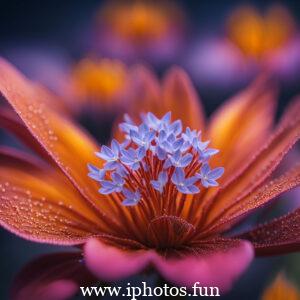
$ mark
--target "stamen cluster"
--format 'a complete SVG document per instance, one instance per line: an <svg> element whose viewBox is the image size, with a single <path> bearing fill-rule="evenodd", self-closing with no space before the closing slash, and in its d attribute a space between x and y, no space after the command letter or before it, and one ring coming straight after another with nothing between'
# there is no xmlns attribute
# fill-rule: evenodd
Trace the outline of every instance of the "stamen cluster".
<svg viewBox="0 0 300 300"><path fill-rule="evenodd" d="M206 188L219 185L216 180L222 176L225 169L221 167L210 170L209 159L220 151L208 147L209 141L201 141L201 132L187 127L183 133L182 123L179 119L171 123L171 113L169 112L160 119L150 112L141 116L142 122L139 126L126 114L124 118L124 122L119 125L120 130L125 134L125 140L122 144L113 139L110 147L104 145L96 155L105 161L104 167L100 169L92 165L88 165L89 171L89 176L102 184L99 193L104 194L116 194L124 206L132 206L137 204L141 201L150 201L154 198L158 200L171 199L177 199L178 194L186 195L199 193L201 186Z"/></svg>

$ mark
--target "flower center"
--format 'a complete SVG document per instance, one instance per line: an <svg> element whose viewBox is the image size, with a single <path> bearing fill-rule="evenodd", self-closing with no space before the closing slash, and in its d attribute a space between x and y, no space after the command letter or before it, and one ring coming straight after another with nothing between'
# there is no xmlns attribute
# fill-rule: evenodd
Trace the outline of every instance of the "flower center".
<svg viewBox="0 0 300 300"><path fill-rule="evenodd" d="M127 70L125 65L117 60L103 59L94 60L92 59L83 59L75 66L72 75L74 87L79 96L80 99L87 100L94 100L104 102L110 102L116 99L124 89L126 85L126 80Z"/></svg>
<svg viewBox="0 0 300 300"><path fill-rule="evenodd" d="M129 210L136 208L140 217L144 224L139 226L139 231L144 230L138 239L141 240L146 234L148 243L157 245L157 240L163 225L167 236L172 235L172 243L181 243L184 238L184 234L179 236L173 231L184 230L185 234L190 234L194 223L188 218L189 212L185 208L186 202L195 201L203 188L218 186L217 179L222 176L224 169L220 168L211 169L209 165L209 159L219 151L208 147L209 141L201 141L201 132L187 128L183 132L181 120L171 122L171 113L168 113L160 119L151 113L142 116L143 123L137 125L126 115L125 122L120 124L120 130L125 134L125 140L121 144L113 140L110 147L104 145L96 155L105 161L103 170L89 164L89 176L100 183L99 193L106 195L113 201ZM160 230L157 224L161 224Z"/></svg>

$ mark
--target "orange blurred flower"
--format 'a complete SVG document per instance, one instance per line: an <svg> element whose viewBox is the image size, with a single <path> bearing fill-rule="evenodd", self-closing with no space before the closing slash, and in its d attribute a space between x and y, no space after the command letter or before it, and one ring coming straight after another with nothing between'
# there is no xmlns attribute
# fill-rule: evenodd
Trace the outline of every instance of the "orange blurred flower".
<svg viewBox="0 0 300 300"><path fill-rule="evenodd" d="M264 292L261 299L264 300L299 300L300 298L300 293L298 289L289 281L287 279L284 275L281 272Z"/></svg>
<svg viewBox="0 0 300 300"><path fill-rule="evenodd" d="M285 7L278 5L272 5L265 15L261 15L254 7L248 6L242 6L233 12L228 21L228 35L231 41L239 47L246 55L259 59L273 51L285 46L294 36L296 28L295 22L291 14Z"/></svg>
<svg viewBox="0 0 300 300"><path fill-rule="evenodd" d="M84 58L74 65L73 69L70 76L71 96L74 103L69 103L71 109L75 107L91 111L95 110L99 112L101 110L105 112L115 111L118 109L124 108L127 98L129 75L129 70L125 64L120 61L104 58L100 59Z"/></svg>
<svg viewBox="0 0 300 300"><path fill-rule="evenodd" d="M90 271L101 280L114 281L132 275L149 267L153 267L165 278L175 284L190 286L197 281L206 286L217 286L223 292L229 289L234 281L249 265L255 251L256 255L271 255L299 250L300 208L280 218L241 234L228 233L231 229L247 216L285 192L300 185L300 169L299 164L282 175L271 178L281 161L300 137L300 100L292 103L277 126L273 128L276 90L268 81L261 79L226 103L207 122L195 90L186 74L178 69L173 69L166 75L161 86L150 72L142 68L137 68L135 85L136 97L129 113L134 120L138 120L140 111L150 111L160 116L170 109L175 119L180 118L185 126L201 129L204 137L210 139L213 147L220 149L220 155L210 163L224 166L226 170L220 181L220 186L202 190L198 193L185 196L176 192L174 197L157 198L155 192L151 192L151 197L143 197L140 203L131 207L122 205L123 197L117 194L103 195L98 193L99 185L87 176L87 163L102 168L102 163L94 154L100 147L85 131L47 106L44 99L52 99L48 92L36 86L5 61L0 61L0 90L2 95L15 110L15 115L1 112L0 125L13 132L38 155L36 156L8 148L0 148L0 198L0 224L12 232L31 241L70 246L84 246L84 262ZM39 284L47 286L58 277L63 293L74 292L74 283L78 284L78 278L73 278L77 273L68 272L73 266L68 260L68 267L62 268L63 260L52 258L59 272L47 277L43 276L32 284L27 284L26 295L30 298L31 290ZM145 170L144 179L136 182L146 191L150 190L149 175ZM79 271L82 264L71 259ZM68 279L62 282L64 275Z"/></svg>

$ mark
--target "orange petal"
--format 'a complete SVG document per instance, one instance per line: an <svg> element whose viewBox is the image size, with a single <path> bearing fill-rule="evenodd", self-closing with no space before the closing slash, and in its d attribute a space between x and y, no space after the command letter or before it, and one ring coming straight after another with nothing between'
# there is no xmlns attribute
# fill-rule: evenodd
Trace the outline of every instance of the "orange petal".
<svg viewBox="0 0 300 300"><path fill-rule="evenodd" d="M141 65L139 65L132 68L130 76L131 81L129 94L130 104L126 107L126 111L137 123L140 119L140 114L143 113L152 112L158 116L162 116L166 110L161 100L161 94L160 85L154 73L149 69ZM124 137L118 128L119 123L123 121L123 112L116 120L113 127L112 137L120 141L123 141Z"/></svg>
<svg viewBox="0 0 300 300"><path fill-rule="evenodd" d="M239 172L223 187L219 190L216 196L211 198L207 203L206 209L208 218L211 219L218 215L224 208L233 203L239 198L247 195L266 180L272 173L295 143L300 139L300 110L297 115L297 119L287 117L291 111L289 110L284 118L290 120L289 122L285 122L281 124L270 138L268 142L257 152L250 161L243 164L243 169Z"/></svg>
<svg viewBox="0 0 300 300"><path fill-rule="evenodd" d="M298 166L287 172L283 175L278 178L270 180L269 182L260 187L256 189L247 196L237 200L229 206L225 208L210 222L210 229L209 231L222 230L222 231L226 230L243 217L255 209L260 207L264 205L276 197L277 197L283 193L300 185L300 164ZM214 224L212 228L212 224Z"/></svg>
<svg viewBox="0 0 300 300"><path fill-rule="evenodd" d="M131 105L128 109L129 113L132 117L139 117L141 112L147 112L151 111L155 114L160 115L164 113L164 108L161 101L161 97L160 84L155 74L149 69L143 66L139 65L133 68L131 75L132 84Z"/></svg>
<svg viewBox="0 0 300 300"><path fill-rule="evenodd" d="M300 299L300 292L292 283L288 281L284 275L284 274L280 273L267 289L264 292L261 299L264 300L298 300Z"/></svg>
<svg viewBox="0 0 300 300"><path fill-rule="evenodd" d="M254 229L240 235L237 237L248 240L253 244L257 255L267 255L282 254L300 250L300 207L294 211L286 215L272 221L268 223L261 225Z"/></svg>
<svg viewBox="0 0 300 300"><path fill-rule="evenodd" d="M58 171L51 169L27 155L23 154L12 149L1 149L0 154L0 195L1 199L0 208L0 224L7 229L20 236L27 239L39 242L44 242L57 244L72 245L81 243L88 237L104 230L100 220L86 204L84 199L67 179Z"/></svg>
<svg viewBox="0 0 300 300"><path fill-rule="evenodd" d="M10 109L0 108L0 127L1 127L10 132L14 135L22 142L32 150L37 153L40 157L47 161L51 163L53 162L51 158L49 156L47 152L31 134L16 113Z"/></svg>
<svg viewBox="0 0 300 300"><path fill-rule="evenodd" d="M225 167L225 172L222 181L228 179L228 176L238 169L241 164L252 157L254 151L264 143L272 127L273 123L275 108L275 92L273 87L267 86L264 79L259 79L247 89L243 91L229 101L213 114L209 126L209 137L212 147L219 149L220 153L213 159L212 164L221 165Z"/></svg>
<svg viewBox="0 0 300 300"><path fill-rule="evenodd" d="M94 154L99 148L95 141L83 130L71 123L71 121L58 115L47 106L45 104L51 96L44 90L35 86L6 61L2 59L0 61L0 90L5 99L11 104L31 133L49 154L52 158L78 189L83 196L95 206L100 202L99 197L97 184L87 176L87 164L90 163L97 165L99 161ZM101 209L110 211L109 201L104 202L102 200Z"/></svg>
<svg viewBox="0 0 300 300"><path fill-rule="evenodd" d="M166 74L163 83L163 100L166 107L166 111L171 111L174 120L179 119L183 122L184 126L188 126L192 129L195 129L204 131L205 119L203 109L200 100L197 95L197 92L194 87L188 75L180 68L174 67Z"/></svg>

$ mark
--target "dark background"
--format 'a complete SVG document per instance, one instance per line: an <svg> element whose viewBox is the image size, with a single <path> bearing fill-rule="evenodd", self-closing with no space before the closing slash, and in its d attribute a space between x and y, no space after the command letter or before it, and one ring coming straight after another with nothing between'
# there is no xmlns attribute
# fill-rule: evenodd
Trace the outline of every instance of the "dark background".
<svg viewBox="0 0 300 300"><path fill-rule="evenodd" d="M79 57L81 52L85 50L78 35L83 32L89 27L91 19L101 2L95 0L83 1L78 0L60 1L56 0L46 1L29 0L25 1L9 0L0 0L0 54L9 57L9 49L20 45L39 44L46 48L54 46L64 49L70 56L75 58ZM20 239L0 228L0 300L8 299L8 292L11 281L19 269L38 254L52 252L65 249L61 247L56 247L32 243ZM291 274L298 275L298 281L300 272L299 267L300 256L295 254L287 256L256 260L250 269L241 279L226 299L258 299L261 290L271 279L277 270L283 267ZM206 32L217 33L221 32L226 17L232 8L243 3L250 3L263 8L275 2L273 1L185 1L178 1L186 11L190 21L191 29L194 33ZM199 89L206 108L209 113L213 110L236 90L228 91L221 94L217 92L213 93L204 89ZM300 92L300 85L288 86L282 85L281 88L279 114L292 96ZM299 21L300 17L300 1L280 1L287 6Z"/></svg>

